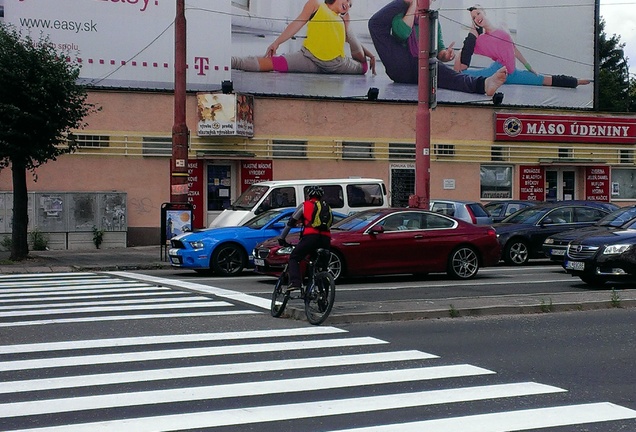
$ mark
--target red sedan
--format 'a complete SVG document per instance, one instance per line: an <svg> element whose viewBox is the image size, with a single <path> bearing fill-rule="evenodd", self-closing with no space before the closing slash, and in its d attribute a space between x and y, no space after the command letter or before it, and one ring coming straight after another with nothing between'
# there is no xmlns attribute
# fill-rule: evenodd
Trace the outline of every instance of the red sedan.
<svg viewBox="0 0 636 432"><path fill-rule="evenodd" d="M336 278L409 273L422 274L445 272L454 279L469 279L476 275L480 267L493 266L499 262L501 251L494 229L489 226L475 225L437 213L419 209L401 208L385 208L356 213L332 226L331 257L330 269ZM255 272L277 276L288 260L292 248L279 246L275 238L257 245L254 251ZM293 244L297 242L297 237L289 236L288 241Z"/></svg>

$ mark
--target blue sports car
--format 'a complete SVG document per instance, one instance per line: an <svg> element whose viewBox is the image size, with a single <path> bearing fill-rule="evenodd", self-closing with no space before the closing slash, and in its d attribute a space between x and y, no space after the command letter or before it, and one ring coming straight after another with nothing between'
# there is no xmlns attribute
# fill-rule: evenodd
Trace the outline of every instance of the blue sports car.
<svg viewBox="0 0 636 432"><path fill-rule="evenodd" d="M201 230L180 235L171 239L171 247L168 252L171 265L175 267L194 270L200 273L212 273L222 276L233 276L241 274L244 269L253 267L253 257L251 253L256 245L270 238L279 236L296 208L279 208L262 213L241 226L212 228ZM344 215L333 212L334 223L344 218ZM291 233L300 231L300 228L292 228Z"/></svg>

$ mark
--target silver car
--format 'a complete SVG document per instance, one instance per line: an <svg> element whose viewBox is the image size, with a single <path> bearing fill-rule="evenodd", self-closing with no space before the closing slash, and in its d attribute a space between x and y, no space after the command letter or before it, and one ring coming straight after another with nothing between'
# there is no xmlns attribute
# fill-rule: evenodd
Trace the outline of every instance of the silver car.
<svg viewBox="0 0 636 432"><path fill-rule="evenodd" d="M430 210L434 212L438 212L477 225L489 225L493 223L492 217L482 204L474 201L455 200L435 199L430 199Z"/></svg>

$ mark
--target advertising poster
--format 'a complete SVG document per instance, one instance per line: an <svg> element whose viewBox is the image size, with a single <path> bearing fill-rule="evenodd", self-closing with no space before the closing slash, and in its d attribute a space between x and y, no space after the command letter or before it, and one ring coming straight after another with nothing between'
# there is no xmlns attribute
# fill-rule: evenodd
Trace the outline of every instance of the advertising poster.
<svg viewBox="0 0 636 432"><path fill-rule="evenodd" d="M188 83L189 90L213 92L220 89L222 80L231 80L236 93L272 96L348 99L366 99L370 88L378 89L378 100L416 102L418 98L417 79L417 38L398 40L393 37L391 25L396 15L408 13L401 0L355 0L342 17L335 12L324 12L311 20L303 18L304 0L186 0ZM457 60L438 63L437 102L444 103L492 104L492 92L503 93L502 105L517 106L592 109L594 100L595 26L598 0L570 0L566 7L551 0L480 0L480 5L465 0L431 1L431 8L437 10L441 39ZM95 85L147 88L171 88L173 79L175 1L169 0L5 0L5 20L33 34L49 34L52 43L82 64L82 78ZM324 43L326 17L338 29L339 20L347 20L349 31L377 61L375 76L370 70L364 73L360 64L332 69L333 64L327 63L330 74L313 71L317 63L310 58L332 60L335 51L354 62L349 44L338 38L330 44ZM256 57L264 57L270 48L275 56L275 72L263 71ZM298 28L288 40L272 45L290 24ZM301 53L309 49L309 57Z"/></svg>
<svg viewBox="0 0 636 432"><path fill-rule="evenodd" d="M253 96L240 94L206 93L197 93L197 111L198 115L197 136L245 136L250 137L254 135L253 112Z"/></svg>

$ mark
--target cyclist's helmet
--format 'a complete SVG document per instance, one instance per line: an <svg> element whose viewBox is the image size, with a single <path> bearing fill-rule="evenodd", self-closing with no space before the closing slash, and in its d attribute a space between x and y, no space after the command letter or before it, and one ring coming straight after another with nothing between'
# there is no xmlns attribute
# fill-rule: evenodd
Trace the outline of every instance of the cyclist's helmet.
<svg viewBox="0 0 636 432"><path fill-rule="evenodd" d="M314 197L315 197L319 199L323 197L324 193L324 191L321 187L317 186L310 186L307 191L307 195L309 198Z"/></svg>

